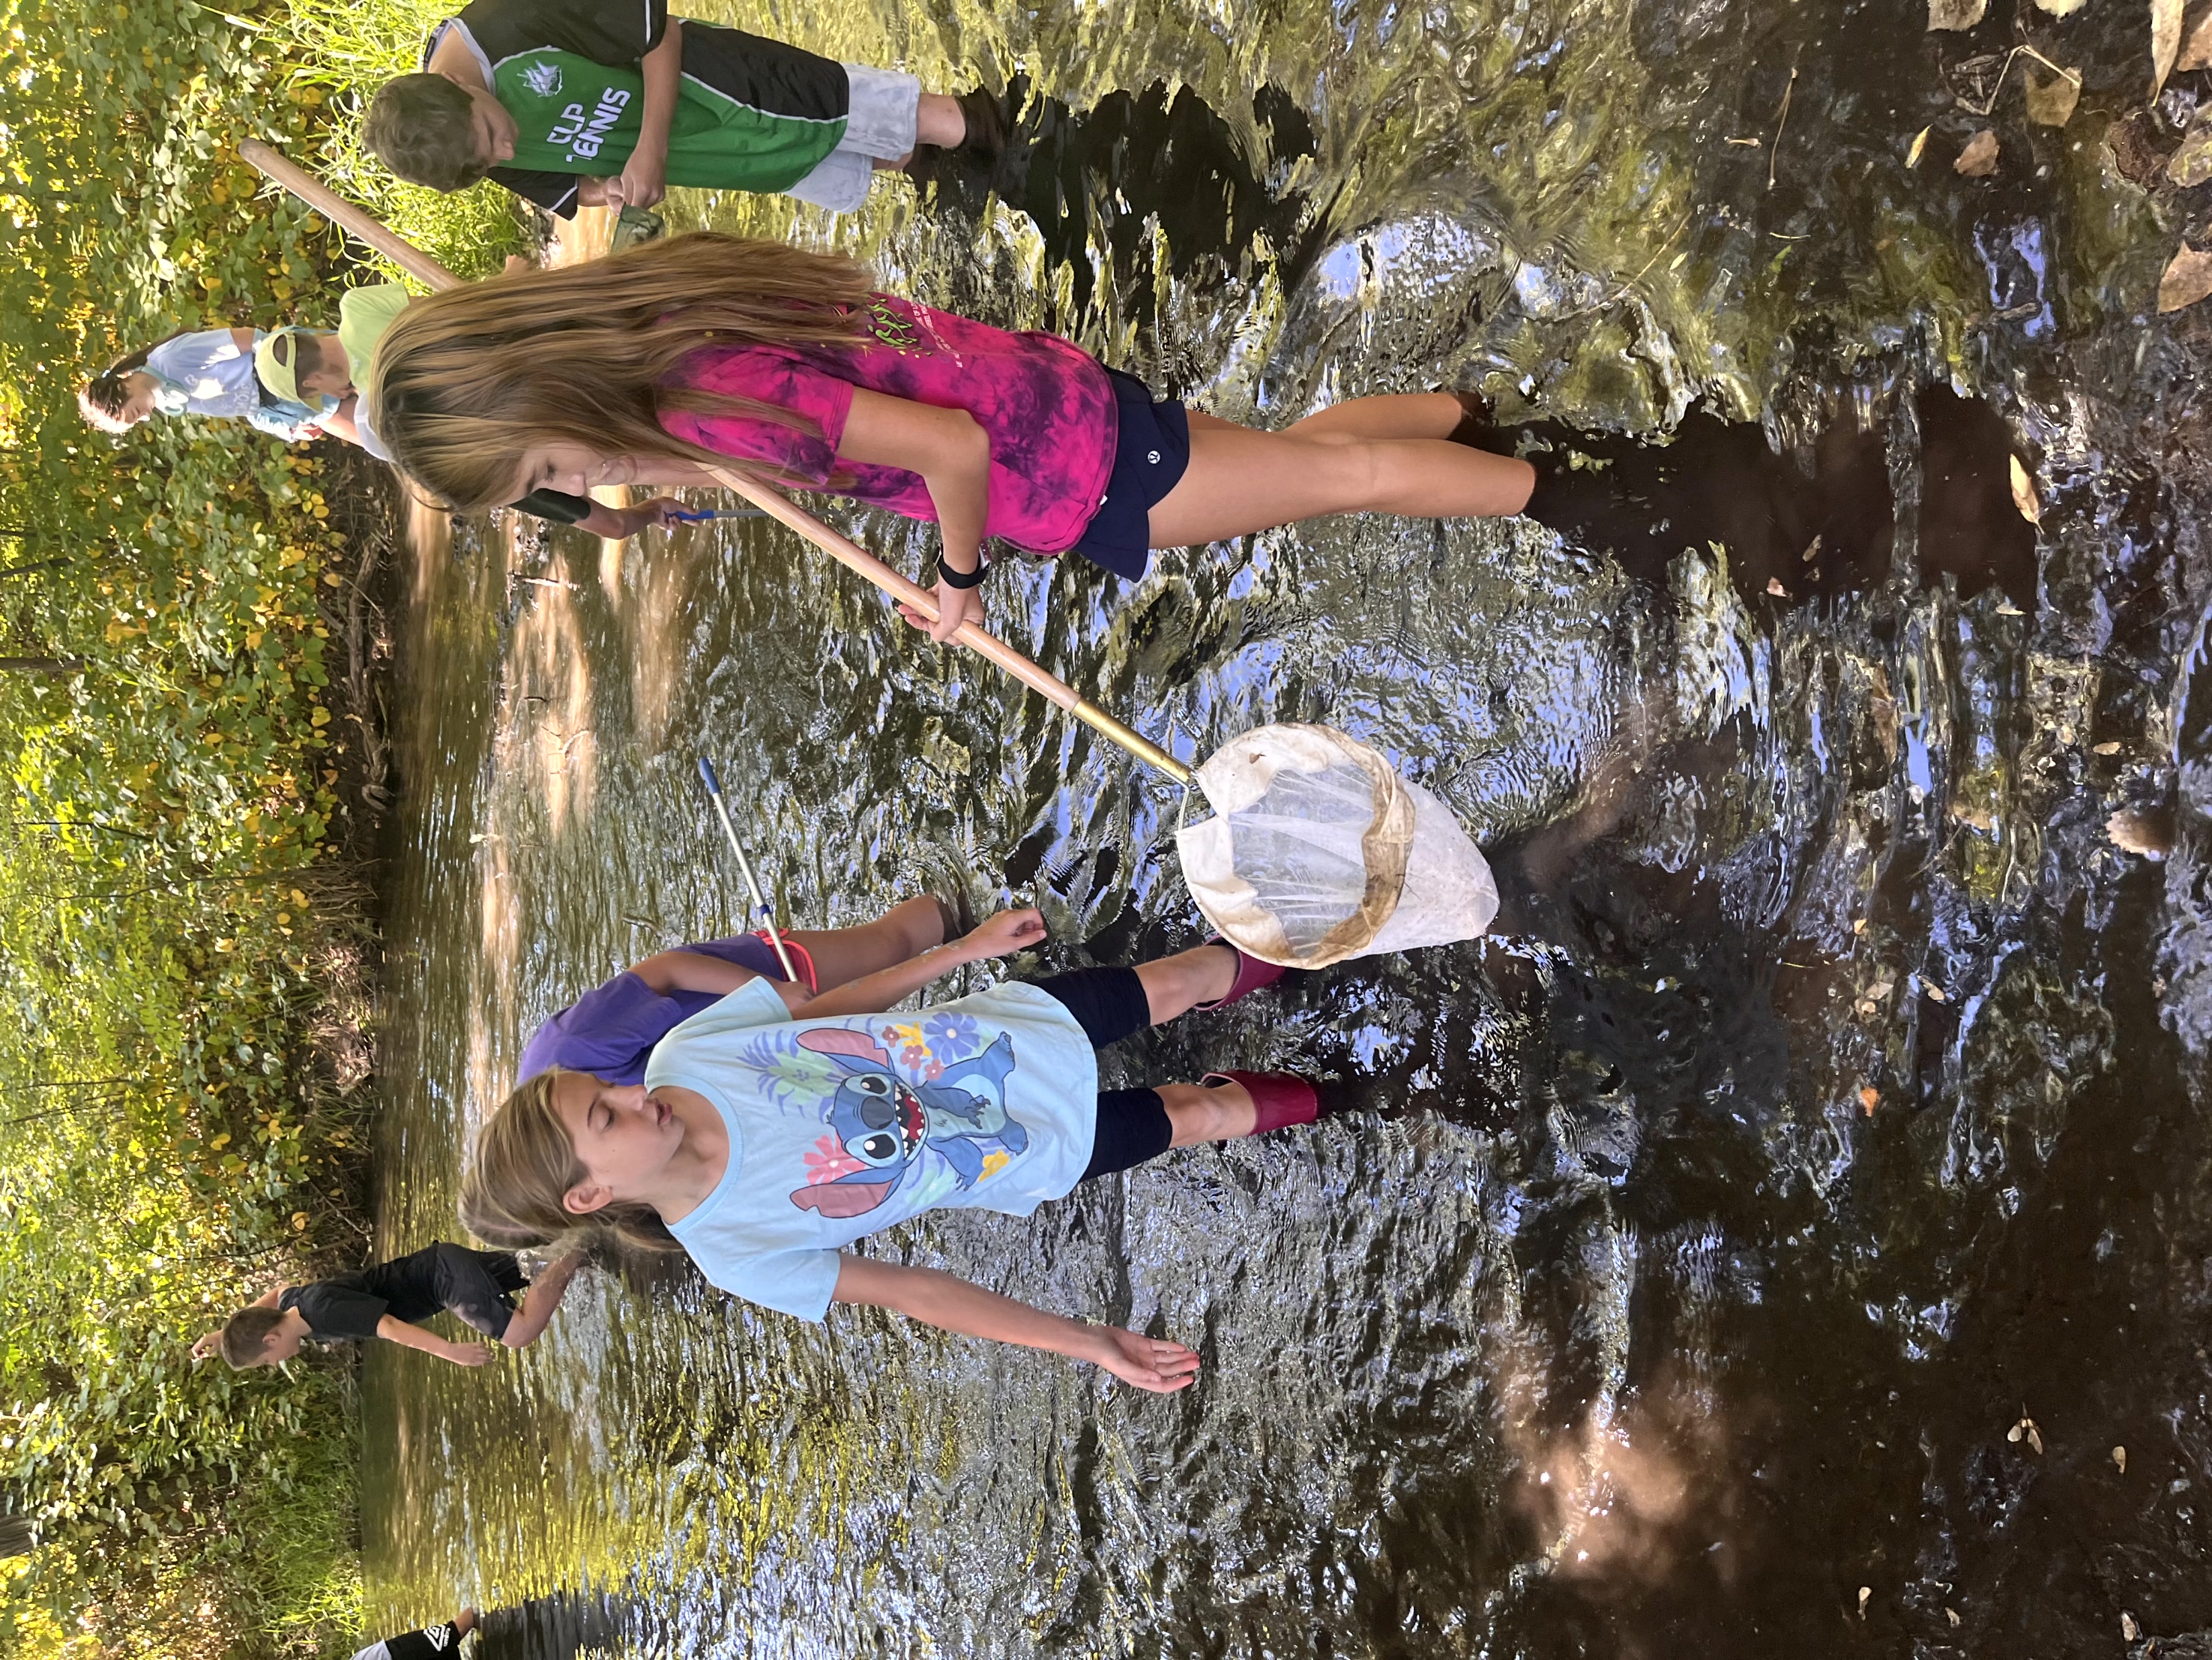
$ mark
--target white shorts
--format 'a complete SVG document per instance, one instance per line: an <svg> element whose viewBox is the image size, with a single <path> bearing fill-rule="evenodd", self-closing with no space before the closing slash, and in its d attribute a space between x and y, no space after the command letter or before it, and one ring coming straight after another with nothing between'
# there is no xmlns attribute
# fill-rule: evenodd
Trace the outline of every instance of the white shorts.
<svg viewBox="0 0 2212 1660"><path fill-rule="evenodd" d="M856 210L865 203L878 161L896 163L906 158L916 146L921 82L912 75L848 64L849 97L846 131L837 148L786 192L797 198L839 212Z"/></svg>

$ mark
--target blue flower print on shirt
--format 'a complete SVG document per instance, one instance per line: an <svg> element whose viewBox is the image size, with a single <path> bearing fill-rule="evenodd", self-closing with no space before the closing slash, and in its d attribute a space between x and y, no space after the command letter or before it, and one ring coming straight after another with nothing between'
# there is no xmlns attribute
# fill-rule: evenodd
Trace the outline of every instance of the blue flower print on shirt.
<svg viewBox="0 0 2212 1660"><path fill-rule="evenodd" d="M947 1062L964 1058L978 1048L979 1032L975 1021L969 1015L939 1012L925 1023L924 1032L936 1057Z"/></svg>

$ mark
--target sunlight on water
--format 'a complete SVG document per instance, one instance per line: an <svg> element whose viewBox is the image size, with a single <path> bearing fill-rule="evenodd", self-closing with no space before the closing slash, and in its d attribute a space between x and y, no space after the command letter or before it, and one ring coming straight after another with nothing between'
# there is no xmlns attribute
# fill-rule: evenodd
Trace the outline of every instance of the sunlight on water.
<svg viewBox="0 0 2212 1660"><path fill-rule="evenodd" d="M1954 102L1941 75L1965 56L1910 6L1221 4L715 14L951 88L1018 75L1037 93L1021 167L921 211L902 181L849 223L771 200L690 198L673 216L849 247L914 295L1011 326L1053 327L1222 416L1272 424L1362 393L1480 384L1504 414L1660 434L1702 403L1809 458L1832 432L1873 433L1897 528L1842 577L1794 546L1771 573L1672 525L1671 569L1624 569L1528 525L1333 520L1159 558L1144 583L1008 562L988 590L994 628L1186 757L1267 720L1328 720L1380 748L1486 838L1510 842L1572 812L1582 855L1540 899L1532 933L1347 968L1125 1047L1117 1082L1295 1063L1334 1078L1357 1109L1316 1131L1181 1154L1019 1221L956 1213L908 1226L889 1248L1044 1304L1187 1338L1208 1365L1190 1395L1138 1399L1068 1364L848 1312L817 1330L720 1298L681 1271L587 1277L538 1348L481 1374L381 1352L368 1361L369 1559L389 1623L574 1590L605 1594L626 1648L650 1655L1438 1655L1821 1651L1844 1628L1898 1652L2071 1651L2118 1628L2104 1584L2166 1587L2181 1621L2197 1524L2147 1495L2212 1475L2192 1325L2204 1146L2166 1028L2203 1038L2202 850L2185 845L2163 879L2106 839L2106 812L2210 777L2161 583L2172 522L2127 492L2167 454L2142 411L2194 373L2182 345L2139 340L2144 213L2067 134L2037 137L2045 171L1987 188L1906 151ZM451 1232L454 1162L537 1020L640 955L738 925L744 907L692 773L708 752L787 921L835 926L963 874L980 899L1042 907L1058 966L1180 947L1199 932L1171 858L1177 794L975 665L916 644L873 596L779 532L744 520L644 539L616 558L564 534L539 559L478 526L425 564L404 725L410 794L392 918L383 1233L394 1249ZM1992 401L2043 478L2042 593L1984 584L1996 534L1936 458L1960 417L1917 395L1947 385ZM2065 1487L2003 1437L2023 1398L2072 1438ZM930 538L833 503L825 514L910 570ZM2125 1439L2146 1484L2124 1504L2086 1451ZM2122 60L2136 34L2093 15L2079 50Z"/></svg>

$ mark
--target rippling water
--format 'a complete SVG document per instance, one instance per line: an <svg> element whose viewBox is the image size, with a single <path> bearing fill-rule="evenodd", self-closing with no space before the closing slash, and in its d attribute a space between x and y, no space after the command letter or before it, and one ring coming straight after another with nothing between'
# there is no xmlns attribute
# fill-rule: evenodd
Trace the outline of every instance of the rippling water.
<svg viewBox="0 0 2212 1660"><path fill-rule="evenodd" d="M2212 1019L2212 721L2204 678L2205 319L2149 316L2159 269L2205 204L2120 179L2106 131L2148 93L2147 19L2115 0L2018 27L2088 84L2067 128L2030 127L2016 63L1987 122L1971 114L2014 24L1932 36L1906 3L1224 4L720 15L949 84L1017 73L1049 98L996 200L951 187L933 217L890 186L857 224L803 219L920 296L1006 324L1053 325L1219 413L1278 423L1343 396L1480 381L1505 412L1656 434L1700 404L1804 449L1824 428L1877 435L1898 508L1890 570L1808 601L1693 548L1666 571L1626 571L1527 525L1334 520L1163 560L1134 591L1083 566L1003 570L989 592L996 629L1186 756L1266 720L1326 719L1383 748L1486 838L1516 838L1607 790L1535 936L1354 965L1126 1047L1128 1079L1293 1062L1334 1076L1363 1109L1317 1130L1179 1155L1021 1221L952 1213L892 1235L887 1248L1031 1299L1198 1342L1209 1370L1186 1396L1139 1397L1071 1365L848 1311L817 1330L721 1298L681 1272L649 1284L588 1275L539 1347L484 1373L381 1351L369 1359L369 1565L389 1624L568 1591L601 1597L624 1650L648 1655L1274 1656L2070 1652L2212 1625L2212 1156L2197 1081ZM917 644L870 594L776 530L744 521L612 550L475 525L422 564L403 723L409 786L391 922L383 1243L449 1235L458 1152L538 1019L629 960L742 915L691 764L712 753L788 921L856 922L949 870L1051 920L1055 965L1181 946L1197 931L1171 857L1176 794L975 663ZM1996 533L1925 430L1926 389L1949 386L1995 409L2040 487L2039 595L1968 581ZM2179 804L2180 843L2164 867L2114 848L2106 814ZM2171 146L2207 84L2187 73L2136 134ZM782 204L691 200L719 225L781 230ZM926 542L902 524L842 517L910 569ZM1961 178L1950 163L1984 124L2004 145L1995 178Z"/></svg>

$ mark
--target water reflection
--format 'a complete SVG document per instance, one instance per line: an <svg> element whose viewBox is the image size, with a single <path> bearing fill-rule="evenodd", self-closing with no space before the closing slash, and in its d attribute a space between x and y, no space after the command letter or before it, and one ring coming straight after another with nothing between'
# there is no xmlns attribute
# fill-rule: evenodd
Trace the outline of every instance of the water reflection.
<svg viewBox="0 0 2212 1660"><path fill-rule="evenodd" d="M1002 570L988 592L994 627L1188 755L1263 720L1326 718L1379 747L1516 858L1562 822L1582 831L1526 869L1527 931L1343 971L1149 1039L1128 1072L1300 1061L1340 1078L1364 1109L1310 1137L1191 1152L1015 1225L954 1215L908 1229L893 1248L1039 1302L1203 1340L1208 1382L1174 1401L1127 1399L1074 1368L860 1315L816 1334L670 1278L595 1276L519 1362L466 1376L371 1358L369 1544L382 1621L586 1590L631 1599L620 1642L650 1653L1418 1655L1824 1651L1860 1636L1900 1652L2056 1651L2205 1627L2207 1134L2194 1090L2208 1008L2202 516L2205 323L2141 316L2168 235L2099 144L2141 95L2141 18L2100 8L2030 26L2090 82L2063 131L1996 106L2008 162L1989 181L1948 167L1972 128L1948 77L2012 26L1936 38L1909 4L1597 3L1416 13L1355 1L1318 9L946 13L925 40L888 6L823 21L826 49L1033 77L1042 149L1005 195L799 228L855 246L921 296L1013 325L1059 326L1226 414L1279 421L1343 395L1479 382L1507 420L1594 435L1685 434L1667 458L1731 545L1588 550L1527 526L1334 520L1165 559L1134 589L1084 569ZM1058 964L1162 949L1195 933L1170 850L1176 796L969 662L917 645L848 580L757 522L647 541L615 564L568 539L511 601L505 532L426 562L407 708L408 804L393 904L383 1243L449 1229L454 1153L534 1022L623 963L739 915L690 764L712 751L787 918L858 921L949 864L1048 913ZM2161 870L2107 839L2116 807L2170 813L2175 850ZM919 531L845 514L888 557L918 563ZM791 209L713 204L717 223L781 228ZM2037 489L2038 530L2012 507L2014 457ZM2005 1437L2027 1409L2046 1449Z"/></svg>

